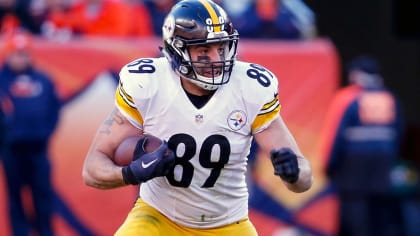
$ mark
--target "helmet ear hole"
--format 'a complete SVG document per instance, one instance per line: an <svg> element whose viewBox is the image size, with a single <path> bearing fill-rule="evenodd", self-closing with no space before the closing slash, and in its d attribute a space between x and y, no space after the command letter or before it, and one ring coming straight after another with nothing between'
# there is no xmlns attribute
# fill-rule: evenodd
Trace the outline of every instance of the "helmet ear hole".
<svg viewBox="0 0 420 236"><path fill-rule="evenodd" d="M183 50L185 45L183 41L179 39L174 39L173 45L175 46L173 47L179 48L177 49Z"/></svg>
<svg viewBox="0 0 420 236"><path fill-rule="evenodd" d="M189 67L185 65L180 65L179 68L179 72L183 75L188 75L191 71L190 67Z"/></svg>

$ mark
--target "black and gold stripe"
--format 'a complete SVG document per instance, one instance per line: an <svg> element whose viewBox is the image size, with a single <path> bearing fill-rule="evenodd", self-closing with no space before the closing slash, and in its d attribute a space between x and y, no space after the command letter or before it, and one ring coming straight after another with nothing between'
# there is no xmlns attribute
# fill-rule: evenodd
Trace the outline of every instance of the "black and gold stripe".
<svg viewBox="0 0 420 236"><path fill-rule="evenodd" d="M129 95L127 94L123 88L122 83L120 82L117 89L115 94L117 106L130 116L130 117L134 119L141 124L144 122L142 117L140 113L137 109L134 102L133 98Z"/></svg>
<svg viewBox="0 0 420 236"><path fill-rule="evenodd" d="M258 115L263 115L267 113L269 113L274 110L278 108L280 105L278 98L278 94L275 94L273 100L265 104L261 110L260 111Z"/></svg>
<svg viewBox="0 0 420 236"><path fill-rule="evenodd" d="M214 32L221 32L221 24L219 21L219 17L217 17L221 14L218 11L218 9L216 9L206 0L199 0L203 5L209 14L210 17L213 23L214 27Z"/></svg>
<svg viewBox="0 0 420 236"><path fill-rule="evenodd" d="M129 106L133 108L135 107L135 104L133 99L130 95L125 92L127 91L125 91L121 81L120 80L119 85L117 91L118 91L120 96L124 101Z"/></svg>
<svg viewBox="0 0 420 236"><path fill-rule="evenodd" d="M275 94L273 100L272 100L264 105L258 114L251 127L252 130L256 130L261 127L269 121L271 121L279 112L281 108L278 97L278 94Z"/></svg>

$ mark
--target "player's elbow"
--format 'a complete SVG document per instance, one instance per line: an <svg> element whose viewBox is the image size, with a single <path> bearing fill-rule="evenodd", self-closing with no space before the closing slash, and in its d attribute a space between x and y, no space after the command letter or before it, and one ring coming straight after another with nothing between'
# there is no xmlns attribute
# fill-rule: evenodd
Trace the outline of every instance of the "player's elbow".
<svg viewBox="0 0 420 236"><path fill-rule="evenodd" d="M84 170L82 173L82 176L84 184L90 187L96 188L99 189L107 189L112 188L107 186L103 183L103 182L99 180L100 179L96 177L89 172Z"/></svg>
<svg viewBox="0 0 420 236"><path fill-rule="evenodd" d="M82 173L82 178L85 185L96 188L102 188L99 186L101 186L98 180L99 180L100 177L98 175L95 171L94 169L89 169L87 165L86 164L83 168Z"/></svg>
<svg viewBox="0 0 420 236"><path fill-rule="evenodd" d="M103 169L97 167L92 165L85 165L82 171L82 178L85 185L95 188L100 189L111 189L119 187L125 186L126 184L123 179L121 172L121 167L114 167Z"/></svg>
<svg viewBox="0 0 420 236"><path fill-rule="evenodd" d="M311 175L309 178L304 180L300 180L296 183L294 184L290 184L287 186L289 190L290 190L296 193L300 193L305 192L311 189L311 188L313 184L313 178Z"/></svg>
<svg viewBox="0 0 420 236"><path fill-rule="evenodd" d="M94 183L96 183L95 178L93 178L90 172L85 168L84 168L82 172L82 178L85 185L92 187L96 187L97 184Z"/></svg>
<svg viewBox="0 0 420 236"><path fill-rule="evenodd" d="M298 181L292 184L288 183L286 183L288 189L296 193L301 193L310 190L313 184L314 180L311 169L309 168L302 168L300 173Z"/></svg>
<svg viewBox="0 0 420 236"><path fill-rule="evenodd" d="M308 160L302 157L299 157L298 161L299 163L299 167L300 171L298 180L296 183L287 185L288 189L294 192L299 193L305 192L311 189L312 185L313 185L314 179L312 172L312 169Z"/></svg>

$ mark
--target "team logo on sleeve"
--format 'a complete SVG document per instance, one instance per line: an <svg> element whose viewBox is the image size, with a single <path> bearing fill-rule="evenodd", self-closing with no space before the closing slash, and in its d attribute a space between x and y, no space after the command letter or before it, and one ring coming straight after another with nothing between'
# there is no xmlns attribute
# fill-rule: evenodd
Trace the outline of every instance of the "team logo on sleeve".
<svg viewBox="0 0 420 236"><path fill-rule="evenodd" d="M240 129L246 124L247 120L247 119L246 115L244 111L236 110L229 114L227 121L229 126L232 130L236 131Z"/></svg>

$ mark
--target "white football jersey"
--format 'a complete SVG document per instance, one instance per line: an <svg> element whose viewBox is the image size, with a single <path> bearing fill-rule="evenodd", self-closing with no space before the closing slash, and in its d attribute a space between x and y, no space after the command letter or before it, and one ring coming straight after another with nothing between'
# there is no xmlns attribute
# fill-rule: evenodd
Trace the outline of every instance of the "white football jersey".
<svg viewBox="0 0 420 236"><path fill-rule="evenodd" d="M120 72L120 81L116 94L116 104L120 111L129 119L131 123L145 132L166 140L176 156L176 164L168 176L155 178L141 184L140 195L142 199L172 220L187 227L202 228L216 227L231 223L247 217L248 211L248 192L246 184L246 165L253 134L265 129L279 115L280 105L278 99L278 82L276 77L268 70L258 65L238 61L235 65L228 83L220 87L203 107L198 109L192 104L182 87L179 76L173 71L167 59L163 58L142 58L125 65Z"/></svg>

